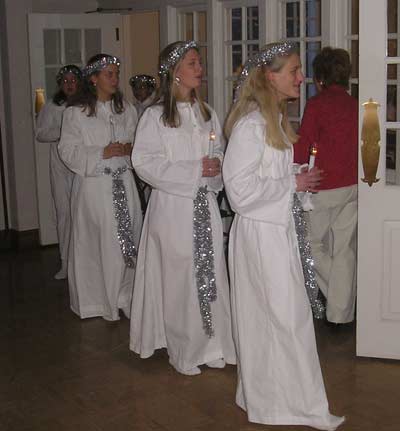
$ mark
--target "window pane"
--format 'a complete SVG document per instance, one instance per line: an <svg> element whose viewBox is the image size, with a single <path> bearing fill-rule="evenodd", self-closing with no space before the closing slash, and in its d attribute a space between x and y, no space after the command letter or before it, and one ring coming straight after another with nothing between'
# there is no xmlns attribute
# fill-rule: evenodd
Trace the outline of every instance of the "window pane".
<svg viewBox="0 0 400 431"><path fill-rule="evenodd" d="M207 40L207 16L206 12L198 12L198 39L196 39L200 42L206 42Z"/></svg>
<svg viewBox="0 0 400 431"><path fill-rule="evenodd" d="M290 2L286 4L286 37L300 37L300 1Z"/></svg>
<svg viewBox="0 0 400 431"><path fill-rule="evenodd" d="M242 38L242 9L240 8L236 8L231 10L232 18L231 26L232 32L232 40L241 40Z"/></svg>
<svg viewBox="0 0 400 431"><path fill-rule="evenodd" d="M235 45L237 46L232 46L232 69L233 73L236 73L237 69L242 67L242 46L240 45Z"/></svg>
<svg viewBox="0 0 400 431"><path fill-rule="evenodd" d="M82 52L81 29L65 29L64 32L65 56L65 62L68 64L72 63L77 64L82 64Z"/></svg>
<svg viewBox="0 0 400 431"><path fill-rule="evenodd" d="M397 150L399 147L397 143L399 135L399 131L394 129L387 129L386 134L386 184L399 184L399 175L396 171L397 161Z"/></svg>
<svg viewBox="0 0 400 431"><path fill-rule="evenodd" d="M391 64L387 66L387 79L390 80L396 80L397 78L397 65L395 64Z"/></svg>
<svg viewBox="0 0 400 431"><path fill-rule="evenodd" d="M358 40L352 40L351 43L351 58L352 68L351 77L354 78L358 78L359 68L359 47Z"/></svg>
<svg viewBox="0 0 400 431"><path fill-rule="evenodd" d="M357 99L358 99L358 84L351 84L350 91L351 89L351 95Z"/></svg>
<svg viewBox="0 0 400 431"><path fill-rule="evenodd" d="M259 36L259 24L258 11L258 7L248 7L247 10L247 39L250 40L258 40Z"/></svg>
<svg viewBox="0 0 400 431"><path fill-rule="evenodd" d="M44 55L45 65L61 65L62 62L61 57L61 31L56 29L46 29L43 31L44 43Z"/></svg>
<svg viewBox="0 0 400 431"><path fill-rule="evenodd" d="M85 29L84 33L85 41L85 54L84 63L86 63L89 59L90 58L95 55L101 53L101 30L99 29Z"/></svg>
<svg viewBox="0 0 400 431"><path fill-rule="evenodd" d="M395 57L398 55L398 51L397 46L398 46L397 41L396 39L388 39L387 50L387 56L391 57Z"/></svg>
<svg viewBox="0 0 400 431"><path fill-rule="evenodd" d="M288 105L288 113L289 117L300 117L300 99L289 100L287 107Z"/></svg>
<svg viewBox="0 0 400 431"><path fill-rule="evenodd" d="M306 3L306 35L312 37L321 35L321 0L308 0Z"/></svg>
<svg viewBox="0 0 400 431"><path fill-rule="evenodd" d="M398 18L398 7L397 0L388 0L387 13L387 19L388 33L397 33L397 28L398 28L397 24Z"/></svg>
<svg viewBox="0 0 400 431"><path fill-rule="evenodd" d="M398 121L398 96L397 98L398 92L398 86L396 85L387 85L387 107L386 111L387 113L386 118L387 116L387 121Z"/></svg>
<svg viewBox="0 0 400 431"><path fill-rule="evenodd" d="M57 89L56 78L57 72L58 74L59 67L51 67L45 69L45 80L46 99L48 100L52 98L55 93Z"/></svg>
<svg viewBox="0 0 400 431"><path fill-rule="evenodd" d="M321 42L309 42L307 43L306 44L306 77L310 77L310 79L313 75L313 72L312 63L315 57L321 50Z"/></svg>
<svg viewBox="0 0 400 431"><path fill-rule="evenodd" d="M184 34L185 40L192 40L194 39L193 28L193 13L185 13L184 18L185 16L185 32Z"/></svg>
<svg viewBox="0 0 400 431"><path fill-rule="evenodd" d="M306 99L308 99L316 95L317 94L317 90L315 84L306 84Z"/></svg>
<svg viewBox="0 0 400 431"><path fill-rule="evenodd" d="M248 56L249 58L254 56L259 50L259 45L257 44L252 44L248 45Z"/></svg>
<svg viewBox="0 0 400 431"><path fill-rule="evenodd" d="M354 35L358 35L359 31L359 0L351 0L351 34Z"/></svg>

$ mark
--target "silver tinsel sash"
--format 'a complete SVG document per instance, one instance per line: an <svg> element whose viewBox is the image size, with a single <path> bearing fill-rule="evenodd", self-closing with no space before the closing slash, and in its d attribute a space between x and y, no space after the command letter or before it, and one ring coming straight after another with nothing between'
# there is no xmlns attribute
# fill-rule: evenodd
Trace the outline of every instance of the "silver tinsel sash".
<svg viewBox="0 0 400 431"><path fill-rule="evenodd" d="M112 190L114 211L114 215L117 222L117 233L118 239L125 264L130 268L135 267L135 259L137 252L134 242L133 231L133 224L129 212L125 186L121 176L125 172L129 169L126 165L113 171L108 167L104 168L104 174L112 176Z"/></svg>
<svg viewBox="0 0 400 431"><path fill-rule="evenodd" d="M201 316L203 324L203 328L207 336L211 338L215 334L212 323L211 302L216 301L217 295L214 261L214 252L211 222L211 218L207 196L208 191L206 186L199 188L194 202L193 221L193 233L194 261L195 275Z"/></svg>
<svg viewBox="0 0 400 431"><path fill-rule="evenodd" d="M292 210L295 226L303 271L306 291L309 299L313 314L316 319L323 319L325 316L325 307L320 297L319 288L316 280L314 266L314 260L312 256L310 244L308 238L308 234L307 223L305 219L302 205L296 193L294 194Z"/></svg>

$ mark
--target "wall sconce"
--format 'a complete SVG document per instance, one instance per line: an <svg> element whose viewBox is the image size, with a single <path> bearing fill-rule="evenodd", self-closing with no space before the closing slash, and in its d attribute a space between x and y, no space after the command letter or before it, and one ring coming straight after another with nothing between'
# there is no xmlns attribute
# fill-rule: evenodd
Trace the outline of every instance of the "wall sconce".
<svg viewBox="0 0 400 431"><path fill-rule="evenodd" d="M35 91L35 114L37 115L45 104L44 89L42 88L37 88Z"/></svg>

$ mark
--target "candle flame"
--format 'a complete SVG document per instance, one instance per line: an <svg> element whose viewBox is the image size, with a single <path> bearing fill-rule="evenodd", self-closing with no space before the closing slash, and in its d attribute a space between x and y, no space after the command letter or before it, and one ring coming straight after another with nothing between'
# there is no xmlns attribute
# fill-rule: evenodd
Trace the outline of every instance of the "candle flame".
<svg viewBox="0 0 400 431"><path fill-rule="evenodd" d="M211 131L210 134L209 138L211 141L215 141L216 137L216 135L214 131Z"/></svg>
<svg viewBox="0 0 400 431"><path fill-rule="evenodd" d="M316 156L317 154L317 148L316 144L313 144L310 149L310 155Z"/></svg>

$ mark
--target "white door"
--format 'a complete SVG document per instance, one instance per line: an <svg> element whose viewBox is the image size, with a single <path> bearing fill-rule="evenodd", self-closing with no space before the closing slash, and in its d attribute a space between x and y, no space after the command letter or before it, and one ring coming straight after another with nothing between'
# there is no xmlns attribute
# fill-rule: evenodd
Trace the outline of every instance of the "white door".
<svg viewBox="0 0 400 431"><path fill-rule="evenodd" d="M66 64L75 64L82 67L91 56L102 52L121 57L122 51L122 19L120 15L109 14L105 15L77 15L29 14L29 21L30 61L32 93L32 111L34 116L34 107L35 89L40 88L45 89L46 100L50 100L56 89L55 77L60 67ZM55 212L51 196L49 173L49 148L50 144L35 142L36 169L40 240L41 245L58 243L55 220ZM126 81L121 75L121 84Z"/></svg>
<svg viewBox="0 0 400 431"><path fill-rule="evenodd" d="M400 46L399 42L400 28L398 13L399 1L375 0L363 0L359 2L360 16L359 46L360 50L359 68L360 136L364 109L362 105L371 98L380 104L378 112L381 132L380 155L377 176L380 180L371 186L359 180L358 276L357 331L357 355L362 356L400 359L400 182L395 172L400 172L400 95L399 91L400 75ZM360 153L359 172L360 179L364 177L364 173Z"/></svg>

